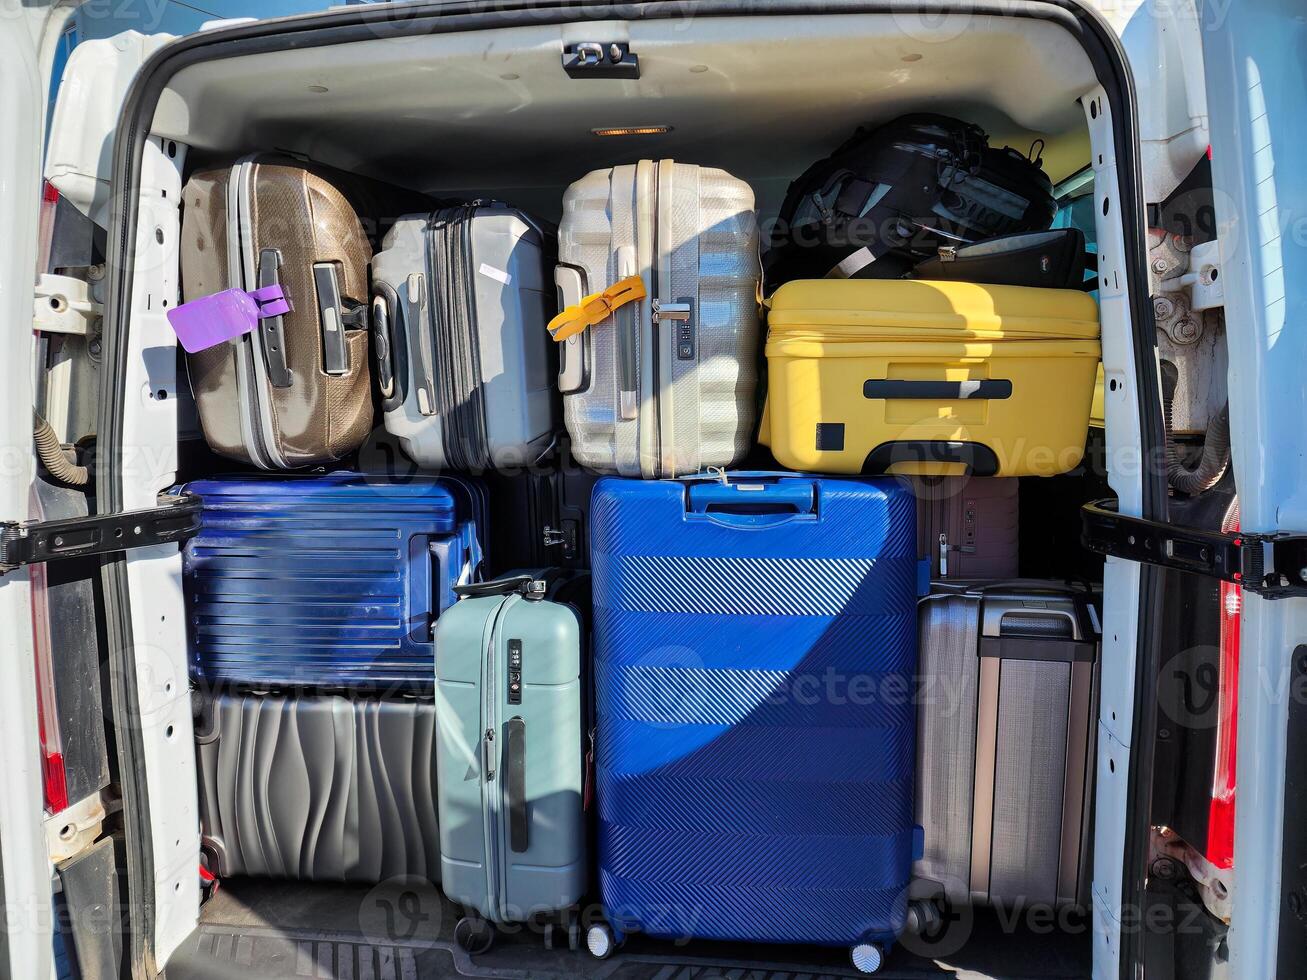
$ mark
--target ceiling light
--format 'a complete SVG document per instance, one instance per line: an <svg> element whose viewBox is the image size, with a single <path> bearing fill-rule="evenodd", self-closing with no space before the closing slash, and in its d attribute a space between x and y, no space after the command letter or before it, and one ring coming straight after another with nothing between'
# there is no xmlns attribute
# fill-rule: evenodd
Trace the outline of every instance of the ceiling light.
<svg viewBox="0 0 1307 980"><path fill-rule="evenodd" d="M606 137L617 136L643 136L664 134L670 132L672 127L665 125L652 125L649 126L592 128L591 133L596 136Z"/></svg>

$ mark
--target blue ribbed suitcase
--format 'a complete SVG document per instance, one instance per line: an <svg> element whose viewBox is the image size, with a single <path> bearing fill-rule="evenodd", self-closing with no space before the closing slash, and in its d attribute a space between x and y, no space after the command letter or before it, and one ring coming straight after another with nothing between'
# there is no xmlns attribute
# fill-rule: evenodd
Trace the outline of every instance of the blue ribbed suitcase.
<svg viewBox="0 0 1307 980"><path fill-rule="evenodd" d="M478 528L480 490L471 482L416 476L393 482L349 472L299 476L242 476L195 481L185 488L203 498L202 527L183 549L193 679L210 685L431 691L434 686L433 624L440 611L454 602L453 585L476 577L482 556Z"/></svg>
<svg viewBox="0 0 1307 980"><path fill-rule="evenodd" d="M904 927L908 879L920 836L913 819L915 716L912 695L917 648L916 601L924 584L915 544L916 509L910 490L896 479L840 479L751 474L732 476L730 482L601 480L592 499L600 887L605 910L615 935L636 931L661 937L846 945L874 958ZM590 945L603 955L605 938L592 933Z"/></svg>

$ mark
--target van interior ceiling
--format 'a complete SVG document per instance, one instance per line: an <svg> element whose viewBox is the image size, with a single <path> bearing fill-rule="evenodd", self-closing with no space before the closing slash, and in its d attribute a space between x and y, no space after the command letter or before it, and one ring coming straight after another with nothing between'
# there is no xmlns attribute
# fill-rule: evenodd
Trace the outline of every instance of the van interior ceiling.
<svg viewBox="0 0 1307 980"><path fill-rule="evenodd" d="M1069 707L1039 736L1066 747L1054 765L1076 810L1075 825L1031 819L1027 839L997 843L982 886L973 860L969 896L988 896L966 910L962 929L924 920L894 950L888 968L910 976L1085 977L1114 949L1091 933L1089 906L1120 900L1128 757L1100 756L1097 711L1124 719L1133 714L1134 660L1114 654L1135 642L1138 610L1103 608L1103 561L1079 548L1079 507L1095 498L1140 499L1138 475L1113 471L1108 462L1147 440L1138 423L1124 209L1115 203L1119 164L1104 85L1081 42L1051 18L973 15L961 33L925 32L891 14L776 15L500 26L484 31L400 35L193 59L169 78L159 94L142 159L135 268L127 323L122 437L150 470L134 487L124 478L124 505L147 506L157 492L243 469L206 448L184 360L166 316L189 296L180 270L187 179L262 151L308 160L443 201L500 200L554 227L565 220L564 194L586 172L652 159L719 168L753 188L764 247L793 181L858 131L913 113L937 113L980 125L994 148L1009 146L1039 164L1054 185L1074 186L1057 215L1096 242L1095 282L1105 378L1083 462L1057 475L1021 476L1009 499L1011 561L1002 578L1056 581L1074 593L1065 640ZM196 628L178 557L126 561L134 640L152 659L139 693L153 887L155 952L171 978L247 975L256 966L277 977L319 965L338 976L382 975L392 961L413 975L651 976L676 965L851 974L848 949L629 938L614 964L587 956L565 922L544 947L538 930L504 928L486 953L456 929L462 913L429 882L293 880L332 862L294 829L257 827L267 809L218 813L223 781L260 780L258 766L297 748L268 725L229 772L204 767L221 722L201 686L191 696ZM494 575L567 553L574 568L588 570L591 535L585 521L592 478L571 466L552 498L553 552L525 539L512 512L537 506L532 475L488 474L490 527L483 560ZM217 821L243 840L275 841L285 873L224 877L212 888L213 865L229 858L194 832ZM1003 908L1002 861L1048 870L1056 927L1044 930ZM638 78L570 78L559 60L564 45L597 38L623 42L640 58ZM963 574L991 531L940 545L931 575ZM1002 765L1041 769L1037 756L1007 761L1001 720L990 719L1001 742L975 760L1001 761L986 790L996 806L1004 793ZM377 718L369 742L341 752L378 752L409 723ZM435 835L431 827L381 830L387 815L407 819L401 802L379 808L378 834ZM764 446L740 460L750 469L781 469ZM399 450L369 442L362 451L374 464ZM916 916L945 893L924 885ZM1190 466L1205 480L1210 470L1187 445ZM1071 207L1087 185L1092 207ZM776 516L760 503L751 519ZM940 531L919 517L918 534Z"/></svg>
<svg viewBox="0 0 1307 980"><path fill-rule="evenodd" d="M588 25L562 31L564 42L610 30L641 55L639 80L577 80L561 71L558 27L513 28L489 45L476 33L385 39L336 47L327 59L316 47L202 63L179 72L159 101L152 131L185 145L197 156L275 148L438 196L495 196L553 222L559 218L563 191L585 168L653 159L684 159L725 170L749 182L756 192L760 222L775 216L788 183L859 127L916 111L945 111L983 126L994 145L1028 150L1036 139L1044 140L1044 165L1054 182L1083 167L1090 156L1082 96L1097 84L1087 56L1065 31L1049 23L999 17L980 19L951 41L912 41L892 17L713 18ZM668 126L666 134L598 136L596 130Z"/></svg>

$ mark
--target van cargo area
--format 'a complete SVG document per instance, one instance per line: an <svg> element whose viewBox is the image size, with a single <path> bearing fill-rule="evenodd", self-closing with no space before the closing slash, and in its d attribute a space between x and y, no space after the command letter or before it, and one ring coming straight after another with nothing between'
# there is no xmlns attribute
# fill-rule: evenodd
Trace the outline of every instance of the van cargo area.
<svg viewBox="0 0 1307 980"><path fill-rule="evenodd" d="M1154 451L1152 349L1132 108L1098 33L1051 3L935 13L763 2L575 8L348 11L205 31L148 60L122 119L114 187L81 178L76 140L61 135L50 150L55 186L93 215L113 213L104 356L90 374L107 404L53 386L41 408L66 445L99 431L99 501L120 510L154 507L157 494L202 499L200 531L181 548L128 553L110 591L135 658L137 726L118 735L131 865L157 898L132 912L167 977L646 977L861 976L909 977L1076 978L1115 973L1119 939L1093 927L1122 897L1130 754L1098 722L1133 716L1138 600L1080 541L1082 504L1104 497L1139 500L1148 478L1117 461ZM776 295L791 185L857 134L917 113L973 124L1007 163L1041 174L1076 255L1055 305L1035 286L956 282L804 279ZM912 677L916 662L957 675L958 714L888 704L816 717L801 698L768 700L789 649L804 651L802 668ZM181 350L168 315L226 287L228 269L251 297L250 360ZM278 350L314 299L325 309L321 360L307 365ZM663 285L634 256L685 249L672 223L716 214ZM608 350L602 332L636 321L648 290L658 351ZM680 365L700 357L730 371L687 410ZM585 370L561 335L542 352L544 325L562 308L585 325ZM236 419L231 377L274 390L270 416ZM694 925L651 927L650 904L682 909L694 887L708 895ZM562 908L515 922L507 895L566 890ZM547 745L566 756L528 807L519 797ZM326 258L266 244L303 220ZM475 633L490 652L453 663L439 645ZM302 411L329 413L317 457L306 447ZM491 295L498 348L466 326ZM564 575L476 589L511 572L557 566ZM564 699L570 706L523 704L523 681ZM493 806L470 781L492 772L505 788ZM512 417L501 439L483 421L496 409ZM1027 207L1015 191L996 191L995 209ZM473 311L438 290L466 282ZM1085 424L1094 370L1100 371L1095 424ZM609 401L585 401L582 386L615 386ZM756 295L771 323L750 334ZM512 376L515 395L495 394L492 379ZM564 725L566 753L541 732ZM962 240L929 251L948 264ZM548 644L551 675L530 659ZM285 395L310 375L313 395Z"/></svg>

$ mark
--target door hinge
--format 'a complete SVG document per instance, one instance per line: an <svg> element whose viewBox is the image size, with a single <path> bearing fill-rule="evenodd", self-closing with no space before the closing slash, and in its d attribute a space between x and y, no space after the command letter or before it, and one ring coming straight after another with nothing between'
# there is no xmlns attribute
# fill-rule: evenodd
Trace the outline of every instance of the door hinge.
<svg viewBox="0 0 1307 980"><path fill-rule="evenodd" d="M25 565L60 559L82 557L182 541L197 534L200 526L201 500L195 494L183 493L161 497L157 507L121 513L45 521L21 522L0 522L0 576Z"/></svg>
<svg viewBox="0 0 1307 980"><path fill-rule="evenodd" d="M1099 500L1082 506L1082 545L1097 553L1231 581L1268 599L1307 596L1307 535L1285 532L1266 534L1243 532L1223 532L1177 526L1117 513L1115 500Z"/></svg>

